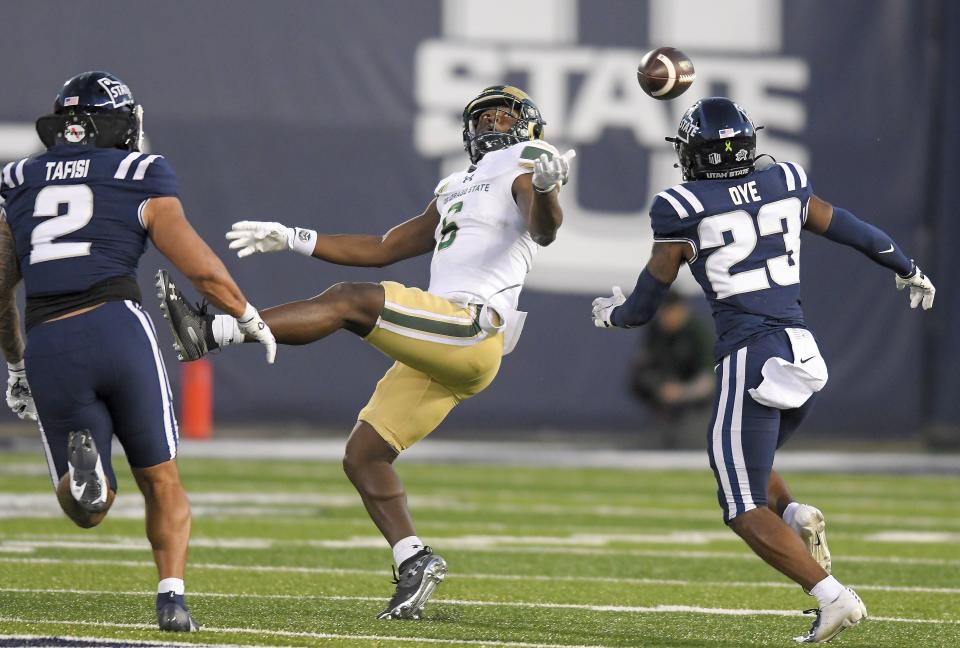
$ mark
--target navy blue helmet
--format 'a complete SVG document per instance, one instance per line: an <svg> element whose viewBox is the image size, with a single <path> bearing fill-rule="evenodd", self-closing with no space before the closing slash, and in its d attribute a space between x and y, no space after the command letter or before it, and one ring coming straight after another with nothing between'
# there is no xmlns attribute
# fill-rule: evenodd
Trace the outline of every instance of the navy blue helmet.
<svg viewBox="0 0 960 648"><path fill-rule="evenodd" d="M472 163L476 164L487 152L506 148L520 142L543 138L545 123L538 108L527 94L516 87L505 85L497 85L486 88L466 105L463 112L463 143ZM496 132L478 133L479 118L487 109L503 107L518 119L507 132Z"/></svg>
<svg viewBox="0 0 960 648"><path fill-rule="evenodd" d="M753 172L756 155L756 130L763 127L756 127L741 107L730 99L725 97L702 98L686 111L679 124L677 137L666 137L667 141L672 142L677 153L684 180L722 179L739 177Z"/></svg>
<svg viewBox="0 0 960 648"><path fill-rule="evenodd" d="M137 104L129 87L113 74L103 71L89 71L68 79L55 98L53 113L39 118L36 123L37 134L47 148L63 143L82 143L104 148L115 148L132 151L140 151L143 137L142 122L142 108Z"/></svg>

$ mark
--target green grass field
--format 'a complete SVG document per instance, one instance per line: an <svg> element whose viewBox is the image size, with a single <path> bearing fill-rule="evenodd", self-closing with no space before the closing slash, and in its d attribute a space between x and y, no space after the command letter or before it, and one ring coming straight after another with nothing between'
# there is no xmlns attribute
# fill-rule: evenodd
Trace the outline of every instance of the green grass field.
<svg viewBox="0 0 960 648"><path fill-rule="evenodd" d="M23 645L3 636L50 636L242 645L299 646L789 646L812 622L799 612L816 602L753 556L721 522L711 473L400 464L419 532L449 563L450 573L419 621L378 621L374 618L392 592L389 552L339 468L335 463L231 461L182 458L180 464L195 512L186 597L203 632L175 637L156 632L153 605L156 576L143 532L142 501L120 459L120 495L108 519L96 530L78 530L58 512L42 457L0 454L0 646ZM879 647L960 646L960 480L954 478L834 475L786 475L796 496L825 510L836 577L857 588L872 618L834 640L834 645Z"/></svg>

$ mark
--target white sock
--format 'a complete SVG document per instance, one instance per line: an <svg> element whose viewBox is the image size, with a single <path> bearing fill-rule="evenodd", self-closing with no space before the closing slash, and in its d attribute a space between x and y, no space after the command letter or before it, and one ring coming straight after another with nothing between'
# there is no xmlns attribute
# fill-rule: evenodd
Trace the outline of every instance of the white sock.
<svg viewBox="0 0 960 648"><path fill-rule="evenodd" d="M834 601L844 591L844 586L832 576L828 576L817 584L811 589L810 594L816 598L820 607L822 607Z"/></svg>
<svg viewBox="0 0 960 648"><path fill-rule="evenodd" d="M212 335L219 346L222 347L243 342L243 334L240 330L237 320L233 317L228 315L216 315L213 320L211 328Z"/></svg>
<svg viewBox="0 0 960 648"><path fill-rule="evenodd" d="M423 549L424 545L418 536L409 536L402 539L395 544L392 549L395 563L398 567L406 560L410 558Z"/></svg>
<svg viewBox="0 0 960 648"><path fill-rule="evenodd" d="M792 526L797 509L801 506L799 502L793 502L788 504L783 513L782 518L788 526Z"/></svg>
<svg viewBox="0 0 960 648"><path fill-rule="evenodd" d="M185 592L185 588L183 579L175 578L165 578L159 582L157 590L158 594L163 594L172 591L176 594L182 596Z"/></svg>

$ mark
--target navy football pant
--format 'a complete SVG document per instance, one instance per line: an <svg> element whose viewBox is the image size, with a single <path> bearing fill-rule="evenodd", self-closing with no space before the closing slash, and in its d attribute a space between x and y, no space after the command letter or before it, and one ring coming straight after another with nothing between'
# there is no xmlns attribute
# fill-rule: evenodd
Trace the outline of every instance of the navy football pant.
<svg viewBox="0 0 960 648"><path fill-rule="evenodd" d="M786 332L778 331L765 336L725 357L719 365L713 412L707 436L708 455L718 486L718 498L726 523L738 514L767 505L767 484L773 465L775 452L796 430L810 410L815 399L815 393L799 408L782 410L758 404L746 390L758 387L762 380L761 369L768 358L777 357L794 362L792 347Z"/></svg>
<svg viewBox="0 0 960 648"><path fill-rule="evenodd" d="M35 401L49 467L55 486L67 471L67 442L70 431L88 428L94 437L112 488L116 489L116 477L111 464L112 437L116 435L132 468L151 467L176 457L178 436L169 383L157 342L156 332L148 315L137 303L128 300L107 303L85 314L34 326L28 334L25 355L27 376Z"/></svg>

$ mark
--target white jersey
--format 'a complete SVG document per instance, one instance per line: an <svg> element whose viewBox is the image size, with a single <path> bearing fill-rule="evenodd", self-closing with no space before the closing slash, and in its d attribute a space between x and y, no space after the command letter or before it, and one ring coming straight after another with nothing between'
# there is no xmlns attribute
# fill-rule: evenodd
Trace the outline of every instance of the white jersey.
<svg viewBox="0 0 960 648"><path fill-rule="evenodd" d="M533 163L543 152L556 155L556 150L551 145L541 141L528 141L485 154L478 164L448 176L439 183L435 191L437 209L441 217L435 236L437 243L432 260L428 292L455 301L471 303L487 303L502 313L516 310L520 292L539 247L528 234L526 218L520 211L511 192L516 176L532 172Z"/></svg>

